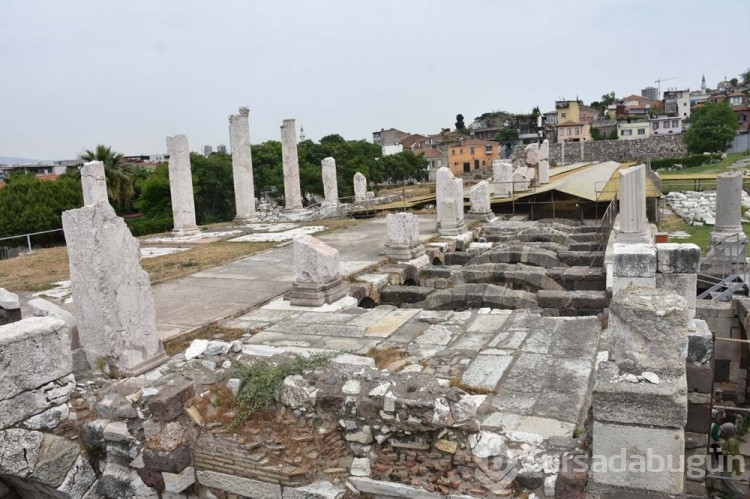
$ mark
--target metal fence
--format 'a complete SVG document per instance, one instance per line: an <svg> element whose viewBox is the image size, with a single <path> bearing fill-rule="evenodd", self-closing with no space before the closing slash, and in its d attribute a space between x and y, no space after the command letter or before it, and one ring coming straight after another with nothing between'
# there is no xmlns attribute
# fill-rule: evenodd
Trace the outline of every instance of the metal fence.
<svg viewBox="0 0 750 499"><path fill-rule="evenodd" d="M17 240L21 240L25 239L29 254L33 252L31 237L36 235L47 234L59 232L63 232L63 229L53 229L55 230L42 231L0 238L0 242L4 241ZM4 259L8 258L8 248L4 245L0 245L0 259Z"/></svg>

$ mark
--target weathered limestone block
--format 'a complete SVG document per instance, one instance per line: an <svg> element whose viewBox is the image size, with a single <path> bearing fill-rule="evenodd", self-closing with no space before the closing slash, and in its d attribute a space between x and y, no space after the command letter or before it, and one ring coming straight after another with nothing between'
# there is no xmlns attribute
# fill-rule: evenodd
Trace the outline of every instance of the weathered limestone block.
<svg viewBox="0 0 750 499"><path fill-rule="evenodd" d="M492 216L490 193L490 187L488 181L483 180L471 187L469 192L470 206L470 210L468 214L469 218L475 218L488 220Z"/></svg>
<svg viewBox="0 0 750 499"><path fill-rule="evenodd" d="M611 356L621 370L637 374L646 371L661 373L671 373L678 376L684 375L688 330L688 310L686 300L673 292L654 288L629 287L616 293L611 301L608 328L612 344Z"/></svg>
<svg viewBox="0 0 750 499"><path fill-rule="evenodd" d="M365 176L361 172L356 172L353 179L354 195L354 203L364 203L367 199L367 181Z"/></svg>
<svg viewBox="0 0 750 499"><path fill-rule="evenodd" d="M495 197L510 197L513 193L513 164L499 160L494 160L492 164L493 172L494 194Z"/></svg>
<svg viewBox="0 0 750 499"><path fill-rule="evenodd" d="M618 462L617 466L592 463L592 479L595 484L601 486L613 486L669 494L681 494L683 490L683 478L682 463L685 442L683 429L667 429L620 425L595 421L593 427L593 456L597 459L616 457L616 459L609 459L609 463ZM658 459L663 463L661 467L657 466ZM649 467L649 456L654 464ZM628 464L638 462L629 469ZM620 497L629 497L626 493Z"/></svg>
<svg viewBox="0 0 750 499"><path fill-rule="evenodd" d="M235 221L244 222L256 219L254 184L249 126L249 108L240 106L238 115L229 115L230 142L232 154L232 165L236 211Z"/></svg>
<svg viewBox="0 0 750 499"><path fill-rule="evenodd" d="M449 168L445 167L440 167L436 173L436 200L437 222L437 228L439 229L443 219L443 202L449 200L453 200L454 206L454 219L455 217L455 188L454 183L455 177Z"/></svg>
<svg viewBox="0 0 750 499"><path fill-rule="evenodd" d="M405 261L420 257L425 253L424 245L421 241L419 235L419 220L413 213L397 213L395 214L388 214L386 218L388 238L386 245L386 256L397 261Z"/></svg>
<svg viewBox="0 0 750 499"><path fill-rule="evenodd" d="M655 247L648 244L638 243L632 244L614 243L613 247L614 261L613 271L615 277L639 277L646 278L655 276L657 269L657 253Z"/></svg>
<svg viewBox="0 0 750 499"><path fill-rule="evenodd" d="M688 308L689 322L689 330L695 330L694 321L696 311L697 273L675 273L667 274L657 273L655 279L656 288L670 290L686 299Z"/></svg>
<svg viewBox="0 0 750 499"><path fill-rule="evenodd" d="M318 306L328 303L332 303L348 295L348 286L339 275L339 251L311 236L307 235L294 240L294 258L295 280L288 297L292 305L309 306Z"/></svg>
<svg viewBox="0 0 750 499"><path fill-rule="evenodd" d="M70 347L70 339L67 325L60 319L41 317L34 317L11 324L0 326L0 351L2 366L0 370L0 400L9 399L25 391L31 390L70 374L72 370Z"/></svg>
<svg viewBox="0 0 750 499"><path fill-rule="evenodd" d="M536 168L539 162L539 145L535 143L525 145L524 152L524 162L528 168Z"/></svg>
<svg viewBox="0 0 750 499"><path fill-rule="evenodd" d="M456 218L456 222L459 228L462 232L465 230L464 217L464 198L463 179L459 178L454 178L453 181L454 194L455 198Z"/></svg>
<svg viewBox="0 0 750 499"><path fill-rule="evenodd" d="M533 170L525 166L520 166L514 170L512 175L513 187L513 192L520 192L528 190L535 176Z"/></svg>
<svg viewBox="0 0 750 499"><path fill-rule="evenodd" d="M549 183L549 142L546 138L542 143L539 148L539 152L538 181L540 185Z"/></svg>
<svg viewBox="0 0 750 499"><path fill-rule="evenodd" d="M84 205L92 205L101 201L108 202L108 196L104 166L103 162L100 161L86 162L80 170L83 195Z"/></svg>
<svg viewBox="0 0 750 499"><path fill-rule="evenodd" d="M620 379L620 371L614 363L608 362L598 364L596 385L592 397L593 414L596 421L613 423L646 425L682 429L687 421L687 383L685 374L679 377L660 377L658 385L648 382L634 383Z"/></svg>
<svg viewBox="0 0 750 499"><path fill-rule="evenodd" d="M701 252L700 247L692 243L683 244L673 243L661 243L655 245L657 253L657 268L658 272L667 274L674 273L697 273L699 268Z"/></svg>
<svg viewBox="0 0 750 499"><path fill-rule="evenodd" d="M196 223L191 169L187 137L183 135L167 137L167 149L169 156L169 173L171 200L175 233L194 233L198 231Z"/></svg>
<svg viewBox="0 0 750 499"><path fill-rule="evenodd" d="M324 200L323 205L328 206L338 206L338 196L337 175L335 158L327 157L322 160L321 165L321 169L325 200Z"/></svg>
<svg viewBox="0 0 750 499"><path fill-rule="evenodd" d="M8 324L22 320L22 318L20 303L17 295L8 291L3 288L0 288L0 325Z"/></svg>
<svg viewBox="0 0 750 499"><path fill-rule="evenodd" d="M97 358L102 358L111 367L124 374L139 374L158 365L167 359L156 329L154 304L148 274L141 268L139 242L131 234L122 218L117 217L112 207L104 202L98 204L64 212L62 218L69 256L71 281L80 342L90 365L97 365Z"/></svg>
<svg viewBox="0 0 750 499"><path fill-rule="evenodd" d="M638 234L646 232L648 228L647 214L646 209L646 178L645 165L638 165L620 171L620 195L619 199L620 213L620 231L624 233L631 233Z"/></svg>
<svg viewBox="0 0 750 499"><path fill-rule="evenodd" d="M44 438L44 434L36 431L30 431L19 429L10 429L8 430L0 430L0 475L5 475L22 478L26 477L33 472L35 466L39 455L39 451Z"/></svg>
<svg viewBox="0 0 750 499"><path fill-rule="evenodd" d="M0 428L6 428L46 411L51 408L66 403L75 387L75 377L70 374L30 390L21 392L15 396L6 399L0 400Z"/></svg>
<svg viewBox="0 0 750 499"><path fill-rule="evenodd" d="M205 487L214 488L230 493L253 498L282 499L280 484L272 484L242 477L206 470L196 470L196 476L197 482Z"/></svg>
<svg viewBox="0 0 750 499"><path fill-rule="evenodd" d="M285 210L299 210L303 209L301 188L299 172L299 166L297 146L296 125L294 119L285 119L281 127L282 155L285 199Z"/></svg>

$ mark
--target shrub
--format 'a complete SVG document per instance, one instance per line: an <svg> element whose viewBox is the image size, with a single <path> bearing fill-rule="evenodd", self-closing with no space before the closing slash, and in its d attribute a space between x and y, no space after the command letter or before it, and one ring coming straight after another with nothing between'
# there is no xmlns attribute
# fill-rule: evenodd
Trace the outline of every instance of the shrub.
<svg viewBox="0 0 750 499"><path fill-rule="evenodd" d="M173 221L172 217L148 218L144 217L130 220L127 220L127 224L132 234L136 237L151 234L170 231L173 227Z"/></svg>
<svg viewBox="0 0 750 499"><path fill-rule="evenodd" d="M721 154L698 154L680 158L670 158L650 161L652 169L656 171L666 169L666 168L679 169L695 167L716 163L721 161Z"/></svg>

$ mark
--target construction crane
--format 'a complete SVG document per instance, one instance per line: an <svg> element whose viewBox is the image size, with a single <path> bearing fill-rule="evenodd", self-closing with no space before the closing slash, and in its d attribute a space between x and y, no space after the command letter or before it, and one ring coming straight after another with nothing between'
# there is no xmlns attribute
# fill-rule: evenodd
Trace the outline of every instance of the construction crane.
<svg viewBox="0 0 750 499"><path fill-rule="evenodd" d="M658 84L658 98L661 99L662 95L660 89L661 82L676 79L679 77L671 77L669 78L661 78L654 81L654 82Z"/></svg>

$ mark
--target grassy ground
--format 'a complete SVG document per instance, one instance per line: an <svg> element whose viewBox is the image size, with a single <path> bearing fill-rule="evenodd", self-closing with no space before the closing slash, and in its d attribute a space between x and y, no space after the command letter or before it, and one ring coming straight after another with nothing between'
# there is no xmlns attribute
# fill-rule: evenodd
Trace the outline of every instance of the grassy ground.
<svg viewBox="0 0 750 499"><path fill-rule="evenodd" d="M149 274L153 283L181 277L209 268L226 264L252 254L274 247L279 243L261 242L238 243L223 241L218 241L213 243L188 245L191 249L185 252L145 259L141 261L141 265ZM0 261L0 286L12 292L34 292L51 288L54 282L69 279L68 256L66 246L37 250L33 254ZM346 228L362 222L354 219L331 219L303 223L299 225L322 225L326 227L325 232ZM211 225L208 230L215 230L230 225L229 223Z"/></svg>
<svg viewBox="0 0 750 499"><path fill-rule="evenodd" d="M718 163L688 168L682 170L670 172L662 172L666 174L685 175L704 173L720 173L727 170L728 167L743 158L750 157L750 153L746 152L739 152L737 153L731 153L727 155L727 158Z"/></svg>
<svg viewBox="0 0 750 499"><path fill-rule="evenodd" d="M690 234L690 239L685 239L675 240L675 242L689 242L697 244L700 247L703 254L707 254L710 247L710 235L714 227L710 225L706 225L698 227L691 226L674 214L669 214L658 226L659 230L663 232L670 232L683 231ZM750 226L744 224L744 232L750 235ZM750 256L750 247L748 247L748 256Z"/></svg>

